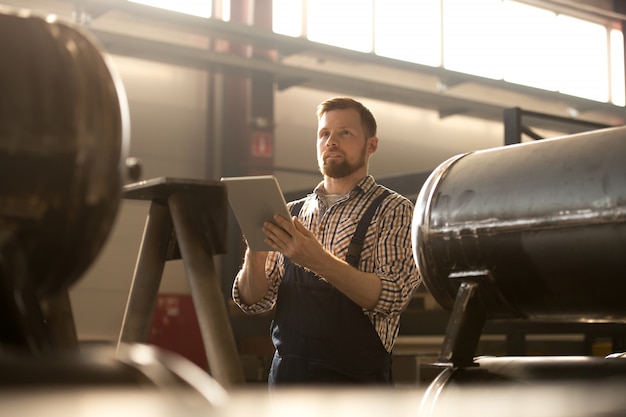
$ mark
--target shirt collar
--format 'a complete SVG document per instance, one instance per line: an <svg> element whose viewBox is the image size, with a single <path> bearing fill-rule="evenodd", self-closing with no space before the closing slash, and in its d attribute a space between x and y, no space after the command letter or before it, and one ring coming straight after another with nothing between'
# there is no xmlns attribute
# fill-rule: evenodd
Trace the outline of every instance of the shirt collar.
<svg viewBox="0 0 626 417"><path fill-rule="evenodd" d="M350 197L354 197L360 192L364 194L372 190L376 183L372 175L366 175L349 193ZM323 195L324 193L323 180L315 188L313 192L319 196Z"/></svg>

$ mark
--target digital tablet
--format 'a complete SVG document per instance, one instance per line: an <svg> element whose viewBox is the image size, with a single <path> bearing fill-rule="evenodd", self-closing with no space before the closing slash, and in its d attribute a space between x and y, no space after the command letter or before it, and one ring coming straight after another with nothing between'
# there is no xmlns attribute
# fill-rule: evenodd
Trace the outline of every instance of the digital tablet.
<svg viewBox="0 0 626 417"><path fill-rule="evenodd" d="M272 174L263 176L227 177L221 178L221 182L225 184L229 202L246 240L251 250L262 251L273 250L264 242L265 236L262 230L262 226L265 221L272 221L274 214L280 214L290 221L291 215L287 207L284 197L277 180Z"/></svg>

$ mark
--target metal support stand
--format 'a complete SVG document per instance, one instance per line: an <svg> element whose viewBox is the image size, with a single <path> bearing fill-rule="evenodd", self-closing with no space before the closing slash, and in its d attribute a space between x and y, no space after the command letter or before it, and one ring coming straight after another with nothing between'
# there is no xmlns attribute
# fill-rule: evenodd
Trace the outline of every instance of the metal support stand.
<svg viewBox="0 0 626 417"><path fill-rule="evenodd" d="M79 345L71 302L68 290L63 290L58 293L45 298L40 302L45 313L47 324L52 336L55 348L70 350L77 350Z"/></svg>
<svg viewBox="0 0 626 417"><path fill-rule="evenodd" d="M123 343L146 343L166 260L182 258L189 283L211 374L224 387L242 384L245 379L213 259L213 255L225 253L227 205L225 188L219 183L207 181L158 178L126 186L124 198L151 200L151 205L132 282L117 348Z"/></svg>
<svg viewBox="0 0 626 417"><path fill-rule="evenodd" d="M451 316L449 320L439 358L439 362L449 364L455 367L474 366L473 360L483 327L486 320L485 312L478 295L478 290L479 284L474 282L463 282L459 288Z"/></svg>

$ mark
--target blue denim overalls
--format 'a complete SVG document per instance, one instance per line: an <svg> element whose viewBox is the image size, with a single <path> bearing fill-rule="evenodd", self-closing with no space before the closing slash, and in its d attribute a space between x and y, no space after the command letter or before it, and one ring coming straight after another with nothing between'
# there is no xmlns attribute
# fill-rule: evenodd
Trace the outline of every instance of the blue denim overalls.
<svg viewBox="0 0 626 417"><path fill-rule="evenodd" d="M391 355L384 347L372 323L359 306L331 285L314 274L292 263L289 259L285 258L285 274L279 289L275 315L271 328L273 342L276 348L270 371L269 382L270 386L285 384L392 384ZM365 230L369 224L370 219L366 219Z"/></svg>

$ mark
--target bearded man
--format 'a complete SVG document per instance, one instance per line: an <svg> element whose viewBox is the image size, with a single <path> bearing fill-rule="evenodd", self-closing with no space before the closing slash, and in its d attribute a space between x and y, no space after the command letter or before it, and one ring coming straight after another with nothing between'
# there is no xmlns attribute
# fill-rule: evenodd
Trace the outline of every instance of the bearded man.
<svg viewBox="0 0 626 417"><path fill-rule="evenodd" d="M317 159L323 179L309 196L287 204L293 217L291 221L278 215L264 226L266 241L273 250L268 252L246 250L244 262L233 283L233 299L244 312L254 314L276 309L271 329L275 351L268 380L270 387L286 384L392 384L392 351L399 329L399 318L420 282L420 276L413 259L411 241L412 202L401 195L378 184L368 172L370 158L378 149L377 125L374 116L363 104L351 98L337 97L325 101L318 106Z"/></svg>

